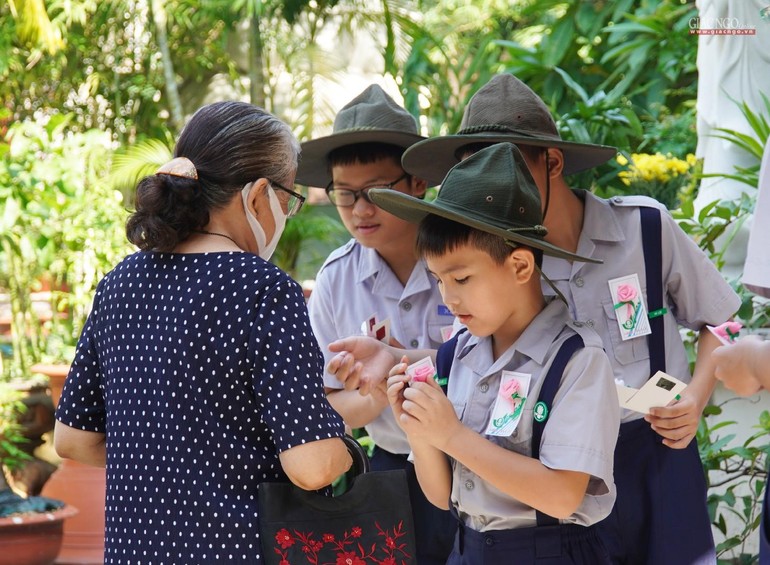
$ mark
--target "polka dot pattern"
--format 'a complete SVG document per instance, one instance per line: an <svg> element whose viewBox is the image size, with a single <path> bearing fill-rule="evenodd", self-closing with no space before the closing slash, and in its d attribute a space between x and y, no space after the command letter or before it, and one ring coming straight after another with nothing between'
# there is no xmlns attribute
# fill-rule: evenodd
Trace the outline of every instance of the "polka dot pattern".
<svg viewBox="0 0 770 565"><path fill-rule="evenodd" d="M105 563L260 563L256 487L262 481L288 481L277 458L279 452L300 444L343 435L343 422L326 401L322 384L323 358L311 330L300 286L276 267L248 253L162 254L140 252L126 258L100 282L55 417L70 427L106 434L107 472Z"/></svg>

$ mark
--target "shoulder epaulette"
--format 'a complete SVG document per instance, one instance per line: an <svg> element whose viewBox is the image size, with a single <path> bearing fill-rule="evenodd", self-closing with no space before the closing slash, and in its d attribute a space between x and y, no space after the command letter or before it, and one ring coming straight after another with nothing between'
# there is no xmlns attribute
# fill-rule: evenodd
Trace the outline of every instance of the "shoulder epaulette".
<svg viewBox="0 0 770 565"><path fill-rule="evenodd" d="M629 207L651 207L666 211L667 209L665 205L651 197L640 195L629 195L625 196L615 196L608 199L608 201L611 205Z"/></svg>
<svg viewBox="0 0 770 565"><path fill-rule="evenodd" d="M331 252L326 259L319 270L323 270L326 266L343 257L351 253L355 246L357 242L355 239L351 238L348 242Z"/></svg>

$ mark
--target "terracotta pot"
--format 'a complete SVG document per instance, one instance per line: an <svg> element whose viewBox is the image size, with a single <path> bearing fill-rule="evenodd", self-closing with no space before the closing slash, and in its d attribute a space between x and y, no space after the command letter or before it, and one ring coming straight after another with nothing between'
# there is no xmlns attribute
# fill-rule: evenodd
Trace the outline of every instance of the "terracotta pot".
<svg viewBox="0 0 770 565"><path fill-rule="evenodd" d="M75 506L79 509L78 515L67 521L64 527L64 536L59 554L56 560L56 564L103 564L104 549L106 474L105 469L91 466L65 459L43 488L42 494L47 497L58 499Z"/></svg>
<svg viewBox="0 0 770 565"><path fill-rule="evenodd" d="M54 563L62 545L64 520L77 514L77 509L68 505L57 510L41 513L33 513L10 517L0 518L0 565L48 565Z"/></svg>
<svg viewBox="0 0 770 565"><path fill-rule="evenodd" d="M85 465L72 460L64 459L45 485L41 493L45 496L61 500L78 508L80 513L64 525L64 536L56 563L86 565L103 563L105 517L106 469ZM69 368L66 364L54 365L36 364L32 370L49 376L51 395L55 407L58 403Z"/></svg>
<svg viewBox="0 0 770 565"><path fill-rule="evenodd" d="M34 365L30 368L32 372L44 374L49 377L49 383L53 405L56 409L63 388L64 382L69 371L70 366L67 364L44 364L40 363Z"/></svg>

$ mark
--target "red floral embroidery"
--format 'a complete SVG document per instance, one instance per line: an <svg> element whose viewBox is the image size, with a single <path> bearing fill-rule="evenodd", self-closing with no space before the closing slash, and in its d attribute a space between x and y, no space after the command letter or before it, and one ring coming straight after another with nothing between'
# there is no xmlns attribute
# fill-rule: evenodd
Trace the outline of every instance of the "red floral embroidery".
<svg viewBox="0 0 770 565"><path fill-rule="evenodd" d="M280 545L282 549L285 549L292 546L295 542L294 538L289 531L284 528L279 531L276 535L276 542Z"/></svg>
<svg viewBox="0 0 770 565"><path fill-rule="evenodd" d="M336 565L366 565L366 561L359 558L355 553L351 552L345 552L337 555Z"/></svg>
<svg viewBox="0 0 770 565"><path fill-rule="evenodd" d="M354 540L362 538L365 529L360 526L355 526L338 537L330 533L321 534L320 539L312 532L282 529L275 535L276 543L280 546L273 549L281 558L280 565L299 565L306 562L312 565L403 565L412 557L404 537L408 534L404 531L403 522L399 522L394 528L384 529L375 521L374 526L379 542L375 541L368 548ZM294 563L290 558L290 551L293 551ZM287 551L297 543L298 547Z"/></svg>

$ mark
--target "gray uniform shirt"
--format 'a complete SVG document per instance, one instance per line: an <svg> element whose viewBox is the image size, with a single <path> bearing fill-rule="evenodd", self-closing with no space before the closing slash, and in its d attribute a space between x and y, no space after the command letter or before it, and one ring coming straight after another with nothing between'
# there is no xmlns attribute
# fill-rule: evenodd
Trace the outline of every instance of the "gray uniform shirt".
<svg viewBox="0 0 770 565"><path fill-rule="evenodd" d="M333 355L327 350L330 342L353 335L361 335L361 324L374 314L381 321L389 317L391 324L391 335L408 349L437 349L442 342L441 327L452 325L454 318L444 305L435 280L429 274L423 261L418 261L406 285L402 285L390 268L375 250L364 247L353 239L330 254L317 276L314 288L308 303L311 324L328 364ZM376 445L392 453L406 454L411 452L405 435L397 424L389 406L365 428ZM341 389L342 385L332 374L324 373L325 387Z"/></svg>
<svg viewBox="0 0 770 565"><path fill-rule="evenodd" d="M567 298L573 318L597 331L610 358L615 378L620 379L628 386L639 389L650 376L649 352L646 335L622 341L608 280L637 273L646 306L646 283L639 206L651 206L661 210L662 234L662 275L665 292L663 305L669 310L664 316L666 359L666 372L687 383L691 378L686 351L679 332L679 325L697 331L705 324L717 325L729 319L740 307L740 299L708 257L676 223L663 205L653 199L641 196L615 197L609 200L601 199L587 191L576 191L585 203L584 222L577 249L577 254L603 260L604 264L591 264L544 257L543 271ZM624 411L622 421L629 421L643 417L638 412ZM553 291L544 283L543 294L554 295Z"/></svg>
<svg viewBox="0 0 770 565"><path fill-rule="evenodd" d="M521 419L510 437L483 436L505 449L530 457L533 423L533 411L544 379L562 342L578 332L586 345L567 363L541 438L540 461L548 468L584 472L591 476L584 500L576 512L562 523L592 525L608 515L615 501L616 491L613 480L613 460L619 425L620 411L610 363L595 332L570 320L567 307L559 300L553 300L530 324L515 343L494 362L490 338L477 338L466 332L459 336L448 385L448 396L458 416L465 426L483 435L491 416L499 390L503 369L532 375ZM506 495L454 460L451 500L463 522L470 528L479 531L532 527L536 525L535 509Z"/></svg>

